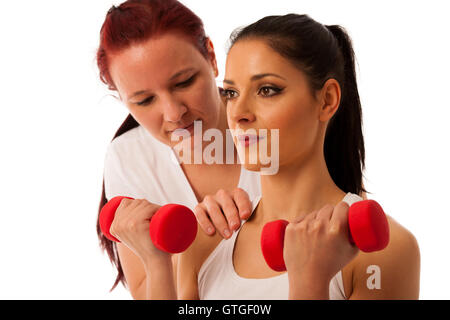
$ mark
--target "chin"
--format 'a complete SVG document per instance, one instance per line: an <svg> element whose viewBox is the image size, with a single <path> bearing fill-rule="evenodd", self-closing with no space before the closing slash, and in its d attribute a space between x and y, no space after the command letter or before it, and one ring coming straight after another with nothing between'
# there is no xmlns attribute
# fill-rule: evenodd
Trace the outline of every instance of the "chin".
<svg viewBox="0 0 450 320"><path fill-rule="evenodd" d="M243 164L244 168L249 171L253 171L258 172L261 170L262 166L258 164L249 164L245 163L247 164Z"/></svg>

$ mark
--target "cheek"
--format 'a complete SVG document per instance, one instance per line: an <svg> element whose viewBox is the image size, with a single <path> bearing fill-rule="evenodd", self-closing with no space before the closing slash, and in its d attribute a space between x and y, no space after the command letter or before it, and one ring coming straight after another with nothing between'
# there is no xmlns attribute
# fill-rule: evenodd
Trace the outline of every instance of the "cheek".
<svg viewBox="0 0 450 320"><path fill-rule="evenodd" d="M303 153L311 148L315 141L317 129L317 123L313 109L310 105L305 105L293 104L288 108L271 116L267 121L267 127L273 129L279 129L279 142L278 147L279 151L280 161L288 160L293 157L297 157L298 154Z"/></svg>
<svg viewBox="0 0 450 320"><path fill-rule="evenodd" d="M149 108L137 108L131 107L133 108L129 108L130 113L138 123L150 133L154 137L160 141L166 144L170 144L170 137L167 136L163 130L163 116L158 112Z"/></svg>
<svg viewBox="0 0 450 320"><path fill-rule="evenodd" d="M218 120L220 109L220 99L218 99L218 89L215 83L214 79L204 78L200 78L197 82L192 89L187 92L184 100L193 114L201 116L205 122L209 123L210 126L215 126L216 124L211 122L214 122Z"/></svg>

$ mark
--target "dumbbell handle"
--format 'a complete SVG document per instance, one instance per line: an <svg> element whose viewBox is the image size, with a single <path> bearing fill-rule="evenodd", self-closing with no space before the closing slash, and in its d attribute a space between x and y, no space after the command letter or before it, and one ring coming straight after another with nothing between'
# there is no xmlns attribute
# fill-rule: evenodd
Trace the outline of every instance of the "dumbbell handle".
<svg viewBox="0 0 450 320"><path fill-rule="evenodd" d="M197 222L195 216L191 210L183 205L173 204L168 204L160 208L152 217L149 224L149 234L154 245L160 250L171 253L177 253L185 251L195 239L197 232ZM121 242L111 234L110 229L117 209L121 202L125 198L132 199L134 198L119 196L113 198L101 209L99 217L99 223L102 232L110 241Z"/></svg>
<svg viewBox="0 0 450 320"><path fill-rule="evenodd" d="M349 209L348 217L349 233L349 241L357 246L361 251L368 252L383 250L389 244L389 227L387 219L381 206L375 200L363 200L352 204ZM263 255L267 263L273 270L281 272L286 270L283 255L285 227L290 223L285 220L277 220L268 223L264 226L261 236L261 247Z"/></svg>

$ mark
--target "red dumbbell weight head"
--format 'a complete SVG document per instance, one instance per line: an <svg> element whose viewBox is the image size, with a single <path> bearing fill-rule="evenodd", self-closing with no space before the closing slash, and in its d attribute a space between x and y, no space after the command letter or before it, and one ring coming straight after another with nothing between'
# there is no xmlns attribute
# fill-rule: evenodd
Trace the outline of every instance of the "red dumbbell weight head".
<svg viewBox="0 0 450 320"><path fill-rule="evenodd" d="M113 198L104 205L101 210L99 217L99 222L101 230L105 237L112 241L121 242L111 234L110 229L111 225L114 219L115 213L122 200L125 198L129 199L133 199L133 198L121 196L118 196Z"/></svg>
<svg viewBox="0 0 450 320"><path fill-rule="evenodd" d="M389 244L389 227L387 218L381 206L375 200L364 200L352 204L349 209L348 219L350 236L350 241L356 245L361 251L367 252L371 252L383 250Z"/></svg>
<svg viewBox="0 0 450 320"><path fill-rule="evenodd" d="M168 204L161 207L153 216L150 223L150 234L153 244L160 250L171 253L179 253L185 251L192 243L195 239L197 232L197 221L193 212L188 208L182 205L174 204Z"/></svg>
<svg viewBox="0 0 450 320"><path fill-rule="evenodd" d="M264 258L270 268L278 272L285 271L286 269L283 256L285 230L289 222L285 220L278 220L267 223L264 227L262 231L261 238L261 247Z"/></svg>

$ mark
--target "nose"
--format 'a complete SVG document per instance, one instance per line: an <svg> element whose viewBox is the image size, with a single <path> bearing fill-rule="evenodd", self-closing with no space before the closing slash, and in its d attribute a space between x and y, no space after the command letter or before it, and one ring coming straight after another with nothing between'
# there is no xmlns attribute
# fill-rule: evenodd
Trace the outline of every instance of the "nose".
<svg viewBox="0 0 450 320"><path fill-rule="evenodd" d="M182 103L178 101L169 95L165 97L164 96L162 103L162 108L164 121L177 123L178 121L179 123L183 116L187 111L187 107Z"/></svg>
<svg viewBox="0 0 450 320"><path fill-rule="evenodd" d="M251 99L244 97L246 96L242 96L237 99L232 101L229 101L227 105L227 109L229 121L233 122L239 125L244 128L248 124L252 123L257 119L253 111L253 103Z"/></svg>

